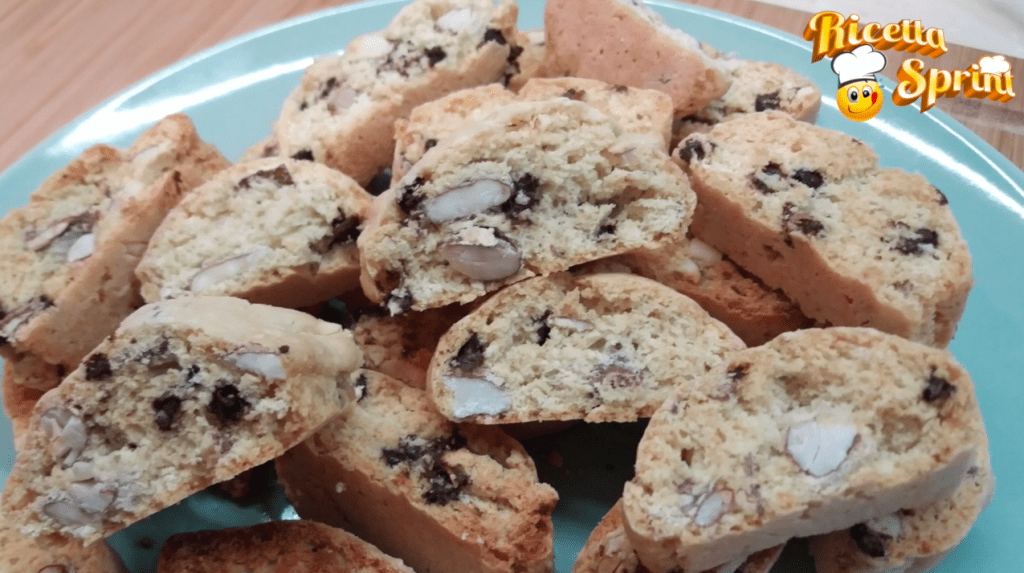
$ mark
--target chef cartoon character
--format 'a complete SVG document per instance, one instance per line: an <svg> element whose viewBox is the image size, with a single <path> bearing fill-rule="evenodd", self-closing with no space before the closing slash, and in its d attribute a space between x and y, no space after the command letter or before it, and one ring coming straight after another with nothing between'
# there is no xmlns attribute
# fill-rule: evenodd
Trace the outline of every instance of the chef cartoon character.
<svg viewBox="0 0 1024 573"><path fill-rule="evenodd" d="M886 57L869 45L862 45L850 51L838 54L832 59L832 69L838 76L837 105L842 114L853 121L865 121L876 116L881 109L884 97L874 75L886 66Z"/></svg>

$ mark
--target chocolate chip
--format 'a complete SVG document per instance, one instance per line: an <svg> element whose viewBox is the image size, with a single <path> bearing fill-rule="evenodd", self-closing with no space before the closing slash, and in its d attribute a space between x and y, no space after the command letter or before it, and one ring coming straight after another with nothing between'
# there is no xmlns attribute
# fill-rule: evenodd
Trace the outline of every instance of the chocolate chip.
<svg viewBox="0 0 1024 573"><path fill-rule="evenodd" d="M393 307L397 309L393 314L398 314L407 311L412 308L414 300L412 294L408 289L403 287L404 288L397 289L397 294L394 290L389 294L384 304L389 309Z"/></svg>
<svg viewBox="0 0 1024 573"><path fill-rule="evenodd" d="M755 111L761 112L762 111L779 109L780 106L779 91L758 95L755 99Z"/></svg>
<svg viewBox="0 0 1024 573"><path fill-rule="evenodd" d="M683 161L688 163L692 161L693 157L696 157L698 161L702 161L706 158L706 153L700 141L696 139L687 139L684 144L679 150L679 156Z"/></svg>
<svg viewBox="0 0 1024 573"><path fill-rule="evenodd" d="M476 333L473 333L458 351L455 357L449 361L450 367L466 372L470 372L481 366L484 362L484 353L485 347Z"/></svg>
<svg viewBox="0 0 1024 573"><path fill-rule="evenodd" d="M389 189L392 177L392 172L390 168L385 168L372 179L366 187L367 192L374 196L378 196Z"/></svg>
<svg viewBox="0 0 1024 573"><path fill-rule="evenodd" d="M109 379L112 375L112 370L110 362L107 356L101 353L95 353L88 358L85 363L86 368L85 377L86 381L96 381Z"/></svg>
<svg viewBox="0 0 1024 573"><path fill-rule="evenodd" d="M824 182L823 177L819 171L799 169L795 171L792 177L794 179L810 188L815 189L819 188Z"/></svg>
<svg viewBox="0 0 1024 573"><path fill-rule="evenodd" d="M368 388L368 380L366 374L362 374L355 380L354 387L356 392L357 398L357 402L361 402L366 396Z"/></svg>
<svg viewBox="0 0 1024 573"><path fill-rule="evenodd" d="M303 111L307 109L308 109L308 102L304 100L300 103L299 107L299 111Z"/></svg>
<svg viewBox="0 0 1024 573"><path fill-rule="evenodd" d="M310 243L309 246L312 251L318 254L324 255L338 245L351 243L355 242L359 235L361 219L357 216L346 217L343 211L339 208L339 216L331 221L331 230L319 239Z"/></svg>
<svg viewBox="0 0 1024 573"><path fill-rule="evenodd" d="M267 179L272 181L280 187L294 185L294 182L289 171L285 165L282 164L272 170L261 170L245 177L238 182L235 187L238 190L250 189L257 179Z"/></svg>
<svg viewBox="0 0 1024 573"><path fill-rule="evenodd" d="M421 177L417 177L411 184L404 186L399 194L397 203L400 209L407 214L412 214L423 203L424 198L418 194L419 190L426 181Z"/></svg>
<svg viewBox="0 0 1024 573"><path fill-rule="evenodd" d="M507 41L502 31L497 29L490 28L486 30L483 41L480 45L482 46L484 43L491 42L495 42L500 45L507 45Z"/></svg>
<svg viewBox="0 0 1024 573"><path fill-rule="evenodd" d="M807 212L801 211L797 211L795 204L790 202L786 202L783 207L782 218L782 224L785 237L784 241L786 245L792 247L793 245L791 233L798 232L808 237L822 237L824 230L824 225Z"/></svg>
<svg viewBox="0 0 1024 573"><path fill-rule="evenodd" d="M946 205L948 204L948 200L946 196L937 188L933 187L933 188L938 195L939 196L938 203L941 205Z"/></svg>
<svg viewBox="0 0 1024 573"><path fill-rule="evenodd" d="M871 557L879 558L886 556L886 544L892 537L873 530L869 528L862 522L851 527L849 531L852 539L861 552Z"/></svg>
<svg viewBox="0 0 1024 573"><path fill-rule="evenodd" d="M425 50L424 54L428 59L431 68L441 61L445 59L447 55L444 49L438 45Z"/></svg>
<svg viewBox="0 0 1024 573"><path fill-rule="evenodd" d="M621 85L614 85L613 87L612 85L612 90L618 93L628 93L629 89L627 86Z"/></svg>
<svg viewBox="0 0 1024 573"><path fill-rule="evenodd" d="M503 84L507 87L512 77L517 74L521 73L521 68L518 59L524 51L523 46L512 46L509 55L506 60L506 71L503 80Z"/></svg>
<svg viewBox="0 0 1024 573"><path fill-rule="evenodd" d="M769 176L774 176L785 177L785 175L779 164L774 162L770 162L762 168L761 172Z"/></svg>
<svg viewBox="0 0 1024 573"><path fill-rule="evenodd" d="M250 406L249 402L242 396L236 386L222 381L215 389L211 396L211 400L207 409L215 416L220 425L224 426L238 422Z"/></svg>
<svg viewBox="0 0 1024 573"><path fill-rule="evenodd" d="M424 152L428 151L437 145L438 141L439 140L435 139L431 138L432 139L427 139L424 143Z"/></svg>
<svg viewBox="0 0 1024 573"><path fill-rule="evenodd" d="M159 429L163 431L170 430L181 409L182 401L179 397L172 395L167 394L153 401L152 407L155 413L155 421Z"/></svg>
<svg viewBox="0 0 1024 573"><path fill-rule="evenodd" d="M551 315L551 310L546 310L541 317L533 319L533 323L538 325L536 329L538 340L538 345L543 346L550 337L551 328L548 323L548 319Z"/></svg>
<svg viewBox="0 0 1024 573"><path fill-rule="evenodd" d="M321 88L319 95L319 99L324 99L329 96L330 92L337 88L339 84L336 77L329 77L325 82Z"/></svg>
<svg viewBox="0 0 1024 573"><path fill-rule="evenodd" d="M508 216L515 217L519 215L523 212L532 208L540 201L541 193L540 187L541 183L539 179L528 172L513 181L513 191L510 197L500 206L500 210Z"/></svg>
<svg viewBox="0 0 1024 573"><path fill-rule="evenodd" d="M750 178L749 178L752 186L763 194L771 194L775 193L775 190L770 188L767 184L757 177L756 174L751 174Z"/></svg>
<svg viewBox="0 0 1024 573"><path fill-rule="evenodd" d="M920 228L912 233L901 235L892 249L906 255L919 255L923 253L922 245L930 245L933 247L938 247L938 235L936 231L926 228ZM907 227L904 223L902 227ZM897 224L898 228L901 225Z"/></svg>
<svg viewBox="0 0 1024 573"><path fill-rule="evenodd" d="M185 381L191 381L195 376L197 374L201 371L200 365L191 365L186 372Z"/></svg>
<svg viewBox="0 0 1024 573"><path fill-rule="evenodd" d="M399 443L397 448L383 448L381 455L382 459L388 467L393 467L399 463L415 461L423 457L427 450L424 445L418 445L414 443L416 436L410 435L400 439Z"/></svg>
<svg viewBox="0 0 1024 573"><path fill-rule="evenodd" d="M578 101L583 101L586 95L585 90L578 90L574 88L570 88L563 93L562 96L571 100Z"/></svg>
<svg viewBox="0 0 1024 573"><path fill-rule="evenodd" d="M751 365L750 363L742 363L737 365L731 365L727 372L727 377L737 381L742 380L747 374Z"/></svg>
<svg viewBox="0 0 1024 573"><path fill-rule="evenodd" d="M312 161L316 161L312 150L308 149L302 149L297 152L291 156L292 159L297 160Z"/></svg>
<svg viewBox="0 0 1024 573"><path fill-rule="evenodd" d="M290 347L287 345L281 345L278 350L280 354L286 354L290 351Z"/></svg>
<svg viewBox="0 0 1024 573"><path fill-rule="evenodd" d="M933 403L944 400L955 393L958 388L946 379L936 375L936 369L932 368L923 390L922 397L927 403Z"/></svg>
<svg viewBox="0 0 1024 573"><path fill-rule="evenodd" d="M423 493L422 498L426 503L436 505L446 505L461 498L461 491L468 486L471 481L468 475L461 467L457 467L450 471L440 463L431 467L427 477L429 481L429 489Z"/></svg>

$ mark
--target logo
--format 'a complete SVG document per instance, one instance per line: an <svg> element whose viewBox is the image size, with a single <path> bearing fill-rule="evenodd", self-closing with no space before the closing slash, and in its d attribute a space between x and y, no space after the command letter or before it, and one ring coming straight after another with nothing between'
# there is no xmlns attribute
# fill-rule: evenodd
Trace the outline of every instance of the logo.
<svg viewBox="0 0 1024 573"><path fill-rule="evenodd" d="M878 50L893 49L937 59L948 51L943 30L936 28L925 28L920 20L907 20L889 24L869 23L861 26L859 15L853 13L847 18L836 12L826 11L813 15L803 33L804 39L812 42L812 63L827 57L832 58L832 70L838 75L837 105L842 114L853 121L868 121L880 112L884 98L875 75L886 67L886 57ZM932 108L939 97L953 97L962 93L966 97L1006 102L1015 96L1012 83L1013 77L1009 62L1002 55L984 56L966 70L927 69L923 59L907 58L897 71L898 84L891 97L896 106L906 106L919 100L922 113Z"/></svg>

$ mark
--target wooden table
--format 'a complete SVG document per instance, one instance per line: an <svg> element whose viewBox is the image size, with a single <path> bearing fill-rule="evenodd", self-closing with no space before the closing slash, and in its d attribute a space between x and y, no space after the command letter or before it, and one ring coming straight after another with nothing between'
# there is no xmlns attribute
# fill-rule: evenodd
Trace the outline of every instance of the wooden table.
<svg viewBox="0 0 1024 573"><path fill-rule="evenodd" d="M340 0L218 0L210 3L191 0L3 0L0 4L0 128L0 172L63 125L113 95L162 68L223 41L273 23L347 2ZM1024 95L1005 103L959 97L941 100L937 107L954 116L1020 167L1024 165ZM741 16L799 35L810 14L744 0L688 0L692 3ZM965 68L986 53L954 46L941 60L945 69ZM887 73L891 78L905 54L889 51ZM1023 61L1010 59L1014 70L1024 70ZM1017 90L1024 92L1023 78Z"/></svg>

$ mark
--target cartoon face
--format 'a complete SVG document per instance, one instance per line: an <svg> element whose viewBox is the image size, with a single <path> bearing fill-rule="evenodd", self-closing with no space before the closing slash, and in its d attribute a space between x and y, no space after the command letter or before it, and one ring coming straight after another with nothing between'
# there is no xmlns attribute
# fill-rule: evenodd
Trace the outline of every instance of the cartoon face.
<svg viewBox="0 0 1024 573"><path fill-rule="evenodd" d="M879 113L883 103L884 96L877 81L858 81L839 87L837 94L837 105L842 114L853 121L865 121L872 118Z"/></svg>

